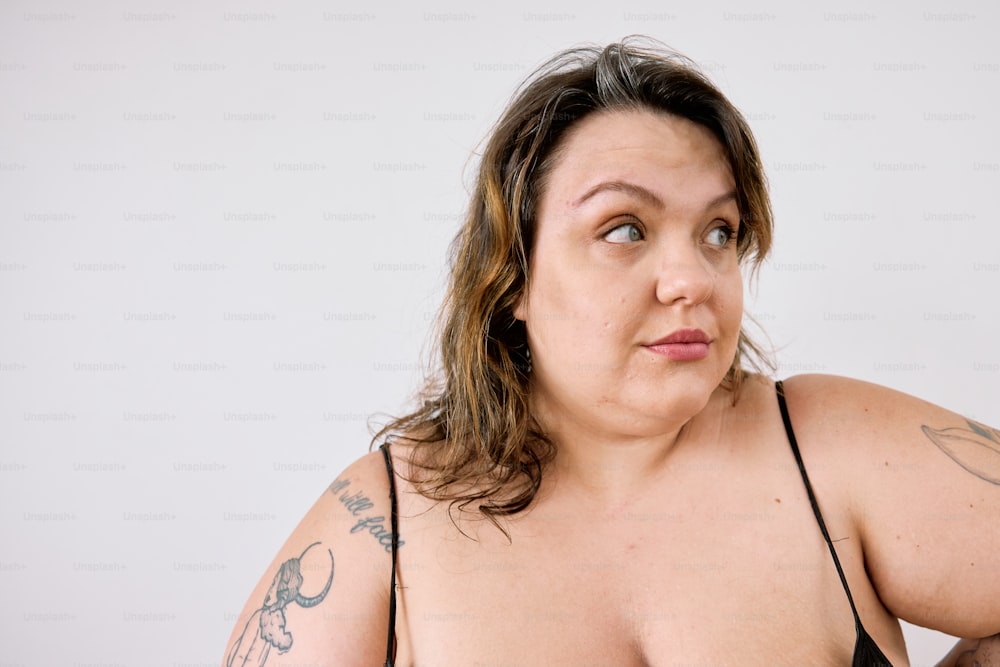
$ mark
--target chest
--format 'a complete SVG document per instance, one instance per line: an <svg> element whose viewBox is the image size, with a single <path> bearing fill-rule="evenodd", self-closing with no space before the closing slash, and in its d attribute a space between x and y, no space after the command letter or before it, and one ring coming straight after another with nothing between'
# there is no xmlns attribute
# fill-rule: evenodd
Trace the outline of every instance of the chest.
<svg viewBox="0 0 1000 667"><path fill-rule="evenodd" d="M461 535L444 512L428 513L406 525L406 553L400 552L400 664L593 665L748 664L844 664L853 646L853 624L845 595L800 483L782 466L764 466L751 476L718 466L707 465L675 478L669 488L615 507L573 505L552 500L505 524L510 540L488 522L463 526L471 537Z"/></svg>

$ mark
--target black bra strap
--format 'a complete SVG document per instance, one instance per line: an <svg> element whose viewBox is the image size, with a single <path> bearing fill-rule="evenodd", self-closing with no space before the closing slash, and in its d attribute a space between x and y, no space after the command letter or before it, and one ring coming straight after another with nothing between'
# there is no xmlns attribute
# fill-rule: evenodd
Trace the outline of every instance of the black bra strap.
<svg viewBox="0 0 1000 667"><path fill-rule="evenodd" d="M389 492L391 507L390 525L391 529L391 555L392 565L389 610L389 620L385 667L393 667L395 648L396 584L396 570L398 543L398 525L396 492L393 468L390 454L388 450L388 446L385 442L380 447L386 466L389 482Z"/></svg>
<svg viewBox="0 0 1000 667"><path fill-rule="evenodd" d="M864 630L836 551L825 524L807 474L792 427L784 395L783 385L780 380L775 383L778 402L785 430L805 486L810 503L824 539L827 544L852 610L858 635Z"/></svg>

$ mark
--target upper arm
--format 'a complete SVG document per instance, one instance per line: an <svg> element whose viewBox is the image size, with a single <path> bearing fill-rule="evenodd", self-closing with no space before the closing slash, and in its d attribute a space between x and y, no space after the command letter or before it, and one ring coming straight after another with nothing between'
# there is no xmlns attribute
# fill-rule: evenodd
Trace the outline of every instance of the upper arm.
<svg viewBox="0 0 1000 667"><path fill-rule="evenodd" d="M872 583L886 609L901 619L958 636L983 637L1000 632L1000 432L908 395L863 382L823 376L801 376L792 382L805 423L824 424L825 449L850 497L846 500L862 541L865 565Z"/></svg>
<svg viewBox="0 0 1000 667"><path fill-rule="evenodd" d="M223 660L225 667L299 665L381 664L385 657L391 564L388 548L390 515L388 480L381 452L373 452L350 466L319 498L287 540L251 594L230 637Z"/></svg>

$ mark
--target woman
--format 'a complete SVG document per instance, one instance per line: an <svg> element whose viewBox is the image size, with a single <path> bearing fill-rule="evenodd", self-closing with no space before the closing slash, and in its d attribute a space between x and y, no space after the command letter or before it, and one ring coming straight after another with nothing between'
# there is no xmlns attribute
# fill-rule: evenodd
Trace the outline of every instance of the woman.
<svg viewBox="0 0 1000 667"><path fill-rule="evenodd" d="M972 639L1000 633L1000 433L917 399L865 383L828 376L798 376L777 384L743 367L760 365L757 347L742 333L742 268L754 268L766 257L771 241L771 208L755 143L740 113L683 58L627 43L563 53L538 72L513 100L487 143L468 217L458 237L441 330L441 374L427 386L425 405L375 436L386 445L347 468L304 518L252 595L230 642L224 664L427 665L908 664L898 618ZM983 663L996 640L963 640L944 664Z"/></svg>

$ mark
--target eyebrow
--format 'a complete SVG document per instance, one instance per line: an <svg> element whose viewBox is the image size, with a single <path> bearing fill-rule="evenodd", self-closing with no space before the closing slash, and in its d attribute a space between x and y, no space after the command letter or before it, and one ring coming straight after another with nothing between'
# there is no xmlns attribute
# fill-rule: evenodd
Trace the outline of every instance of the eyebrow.
<svg viewBox="0 0 1000 667"><path fill-rule="evenodd" d="M601 182L589 189L572 204L572 208L577 208L596 195L605 191L624 192L658 208L664 208L664 203L654 192L642 186L625 181L615 180ZM737 199L737 192L733 189L714 198L706 203L706 210L714 208L729 201Z"/></svg>

